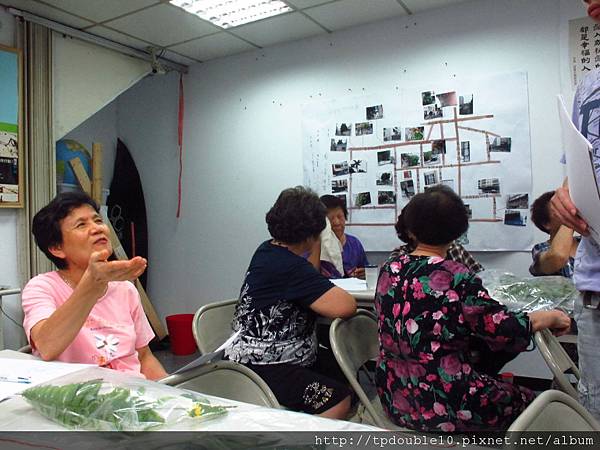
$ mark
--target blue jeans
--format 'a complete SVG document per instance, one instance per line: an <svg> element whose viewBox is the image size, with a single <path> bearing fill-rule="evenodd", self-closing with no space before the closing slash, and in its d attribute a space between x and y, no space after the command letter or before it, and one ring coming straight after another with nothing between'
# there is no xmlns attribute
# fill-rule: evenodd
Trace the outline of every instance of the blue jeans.
<svg viewBox="0 0 600 450"><path fill-rule="evenodd" d="M579 399L582 404L596 419L600 420L600 310L596 305L600 304L600 294L594 292L591 296L591 304L586 307L584 304L584 297L581 292L574 306L574 317L577 323L578 329L577 345L579 358L579 367L581 374L581 378L578 385Z"/></svg>

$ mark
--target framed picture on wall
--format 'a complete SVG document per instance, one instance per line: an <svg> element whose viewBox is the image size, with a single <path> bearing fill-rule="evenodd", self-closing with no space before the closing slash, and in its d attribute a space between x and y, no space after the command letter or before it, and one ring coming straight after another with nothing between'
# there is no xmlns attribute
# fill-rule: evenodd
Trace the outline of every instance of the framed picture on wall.
<svg viewBox="0 0 600 450"><path fill-rule="evenodd" d="M23 206L24 194L22 127L22 104L23 100L22 89L22 52L18 49L8 47L0 45L0 208L19 208Z"/></svg>

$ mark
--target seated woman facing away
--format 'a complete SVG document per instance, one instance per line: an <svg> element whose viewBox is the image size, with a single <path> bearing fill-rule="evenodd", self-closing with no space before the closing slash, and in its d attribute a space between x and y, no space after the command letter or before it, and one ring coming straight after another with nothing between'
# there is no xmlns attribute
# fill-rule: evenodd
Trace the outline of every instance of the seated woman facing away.
<svg viewBox="0 0 600 450"><path fill-rule="evenodd" d="M360 241L355 237L351 235L345 234L345 227L348 214L345 202L339 198L333 195L324 195L320 198L327 209L327 216L331 224L331 228L343 247L342 254L342 258L344 273L340 273L332 264L326 261L322 261L320 267L321 273L329 278L357 277L358 278L365 279L365 266L369 264L363 247Z"/></svg>
<svg viewBox="0 0 600 450"><path fill-rule="evenodd" d="M499 380L496 375L504 364L526 349L534 331L549 328L563 334L569 330L570 318L560 311L510 313L505 306L490 298L480 279L462 264L446 258L448 245L468 229L468 214L460 198L447 186L437 186L412 198L402 211L399 221L416 244L412 253L400 255L387 261L380 273L375 301L379 324L380 352L376 369L376 385L385 411L396 424L416 430L451 432L506 429L533 399L533 393L527 389ZM486 349L480 364L469 360L470 350Z"/></svg>
<svg viewBox="0 0 600 450"><path fill-rule="evenodd" d="M89 196L78 191L59 195L34 216L32 228L36 243L59 270L36 276L27 283L21 296L24 313L24 329L35 354L46 360L94 364L155 380L167 375L161 364L153 355L148 346L154 335L141 306L139 295L133 284L127 281L137 278L146 268L146 260L140 257L125 261L107 261L112 252L108 226L102 222L98 206Z"/></svg>
<svg viewBox="0 0 600 450"><path fill-rule="evenodd" d="M265 217L272 239L262 243L253 255L242 286L232 326L241 332L226 351L227 358L248 366L266 381L281 404L291 409L332 418L346 418L350 408L350 392L344 382L337 381L326 374L326 362L318 350L315 329L315 320L318 315L331 318L352 316L356 310L356 303L353 297L320 274L302 255L320 246L319 234L325 227L326 211L318 197L308 189L297 187L284 190Z"/></svg>
<svg viewBox="0 0 600 450"><path fill-rule="evenodd" d="M550 199L554 196L555 191L550 191L543 194L534 201L531 207L531 218L538 229L550 235L549 240L536 244L532 249L532 263L529 269L530 273L534 276L553 275L559 275L569 278L573 278L574 263L574 259L581 237L573 237L574 231L557 222L550 212Z"/></svg>

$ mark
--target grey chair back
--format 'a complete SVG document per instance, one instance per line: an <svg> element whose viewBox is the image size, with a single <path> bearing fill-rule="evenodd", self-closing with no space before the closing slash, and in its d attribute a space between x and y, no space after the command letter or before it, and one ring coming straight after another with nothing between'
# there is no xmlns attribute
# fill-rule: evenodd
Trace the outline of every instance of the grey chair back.
<svg viewBox="0 0 600 450"><path fill-rule="evenodd" d="M536 332L534 335L534 339L541 354L553 374L555 383L561 390L577 400L578 398L578 392L569 379L567 372L572 373L578 382L580 378L580 373L578 368L566 352L556 337L547 329Z"/></svg>
<svg viewBox="0 0 600 450"><path fill-rule="evenodd" d="M159 383L189 390L203 394L225 398L272 408L281 408L275 396L263 379L250 369L233 361L223 360L197 367L183 373L170 375L160 380Z"/></svg>
<svg viewBox="0 0 600 450"><path fill-rule="evenodd" d="M198 309L193 318L192 329L195 340L199 350L203 354L211 352L215 350L229 338L232 333L231 323L234 315L237 299L229 299L204 305Z"/></svg>
<svg viewBox="0 0 600 450"><path fill-rule="evenodd" d="M331 325L329 337L333 353L340 367L352 388L356 393L365 412L365 421L381 428L399 430L404 429L394 424L387 418L377 395L371 400L361 385L357 377L359 369L368 361L377 357L379 350L378 325L375 315L369 311L359 309L353 317L346 319L335 319Z"/></svg>
<svg viewBox="0 0 600 450"><path fill-rule="evenodd" d="M509 432L522 432L529 431L533 432L554 431L560 430L561 432L574 431L600 431L600 424L594 418L581 404L565 393L557 390L548 390L540 394L519 416L508 429Z"/></svg>

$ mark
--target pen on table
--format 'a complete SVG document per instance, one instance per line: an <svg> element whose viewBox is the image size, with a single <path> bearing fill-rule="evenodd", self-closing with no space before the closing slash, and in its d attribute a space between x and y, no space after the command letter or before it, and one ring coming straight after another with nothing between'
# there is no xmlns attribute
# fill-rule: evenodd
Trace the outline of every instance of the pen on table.
<svg viewBox="0 0 600 450"><path fill-rule="evenodd" d="M9 382L18 383L29 384L32 382L31 381L30 377L12 376L0 376L0 382Z"/></svg>

